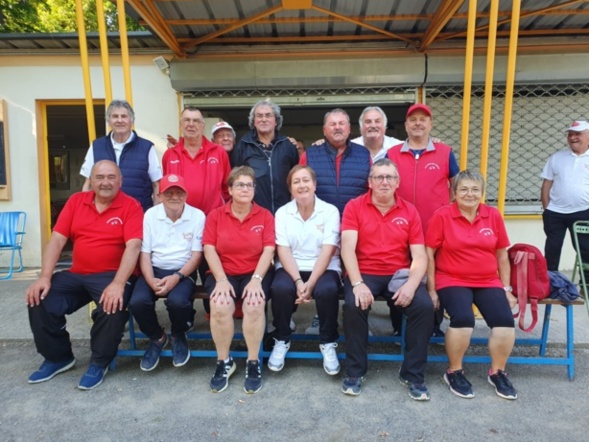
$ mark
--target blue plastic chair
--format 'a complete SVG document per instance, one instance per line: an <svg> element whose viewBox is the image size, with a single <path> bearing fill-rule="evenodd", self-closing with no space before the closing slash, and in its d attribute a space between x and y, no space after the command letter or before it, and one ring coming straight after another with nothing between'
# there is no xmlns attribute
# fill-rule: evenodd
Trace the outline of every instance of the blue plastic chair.
<svg viewBox="0 0 589 442"><path fill-rule="evenodd" d="M4 255L4 252L9 252L8 271L0 271L0 280L10 279L14 272L21 272L24 270L21 251L23 238L25 233L26 217L26 212L0 212L0 254ZM14 267L16 253L18 253L19 263L18 269Z"/></svg>

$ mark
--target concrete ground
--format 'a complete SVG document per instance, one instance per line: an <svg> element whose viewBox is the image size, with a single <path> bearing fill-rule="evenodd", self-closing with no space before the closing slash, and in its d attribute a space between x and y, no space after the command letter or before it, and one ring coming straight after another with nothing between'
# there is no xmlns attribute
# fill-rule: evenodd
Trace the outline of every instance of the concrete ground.
<svg viewBox="0 0 589 442"><path fill-rule="evenodd" d="M341 375L330 377L324 373L320 360L288 360L280 374L264 369L264 388L254 396L243 393L244 360L238 360L238 368L225 392L214 394L209 391L208 383L214 370L214 360L192 358L185 367L174 368L169 358L164 358L153 372L146 373L139 370L139 358L118 358L116 368L96 390L85 392L76 387L89 362L89 332L88 311L84 308L69 318L68 325L78 363L75 368L45 383L30 386L25 380L43 361L33 345L23 292L36 276L38 270L32 269L0 284L0 441L231 441L235 440L310 441L469 441L481 439L497 441L587 441L586 411L589 407L589 320L584 306L575 307L576 379L568 382L565 366L508 365L509 375L518 392L518 401L500 399L486 380L486 365L466 364L465 369L477 396L469 400L454 396L440 379L446 364L429 363L425 377L433 399L425 403L413 401L396 379L400 363L370 362L368 375L361 396L350 397L340 393ZM564 309L556 307L553 312L549 353L564 354ZM371 318L371 329L374 334L391 332L384 303L377 303ZM310 324L314 306L306 304L296 313L297 331L302 332ZM197 302L197 330L206 330L201 304ZM478 320L476 334L484 336L487 332L483 322ZM433 344L430 351L439 353L443 349ZM295 342L292 349L312 344ZM478 347L471 351L484 354L485 349ZM164 322L165 311L159 311Z"/></svg>

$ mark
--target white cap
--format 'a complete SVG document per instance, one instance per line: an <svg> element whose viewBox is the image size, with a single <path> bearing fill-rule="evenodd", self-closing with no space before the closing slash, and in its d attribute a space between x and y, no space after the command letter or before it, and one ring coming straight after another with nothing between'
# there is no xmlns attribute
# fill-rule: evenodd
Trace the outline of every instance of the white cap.
<svg viewBox="0 0 589 442"><path fill-rule="evenodd" d="M571 126L564 130L566 132L572 131L576 132L580 132L584 131L589 130L589 122L581 120L577 120L572 123Z"/></svg>
<svg viewBox="0 0 589 442"><path fill-rule="evenodd" d="M224 121L219 121L212 127L211 134L211 139L214 135L214 133L221 129L228 129L232 131L235 137L235 132L231 125Z"/></svg>

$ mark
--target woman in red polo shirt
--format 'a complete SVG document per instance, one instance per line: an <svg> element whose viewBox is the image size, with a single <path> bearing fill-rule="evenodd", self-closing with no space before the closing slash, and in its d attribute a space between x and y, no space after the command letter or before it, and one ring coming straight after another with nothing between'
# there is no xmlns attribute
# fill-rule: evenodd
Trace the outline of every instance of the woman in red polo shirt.
<svg viewBox="0 0 589 442"><path fill-rule="evenodd" d="M228 186L232 200L224 205L212 211L207 217L203 238L204 254L211 272L205 279L204 286L210 300L211 310L211 330L217 353L217 364L215 373L210 383L212 392L222 392L228 385L228 380L235 370L236 365L229 353L234 331L233 315L235 308L235 301L237 297L243 298L243 332L248 351L248 355L244 388L247 393L256 393L262 386L261 367L258 358L260 346L265 330L265 306L272 279L271 264L275 249L275 239L274 220L270 212L253 202L255 187L255 173L249 166L241 166L233 169L228 178Z"/></svg>
<svg viewBox="0 0 589 442"><path fill-rule="evenodd" d="M517 399L517 394L505 372L505 365L514 345L515 333L513 316L511 310L517 301L509 286L510 272L507 250L509 241L503 220L498 210L481 203L485 188L484 178L479 172L466 170L456 176L454 183L455 202L436 211L428 223L425 241L429 260L427 278L428 290L436 308L440 303L450 315L450 324L445 336L445 346L449 361L449 366L443 378L453 393L464 398L474 398L472 386L465 376L462 365L463 357L469 346L475 323L472 303L477 306L490 329L489 350L492 361L488 379L498 395L506 399Z"/></svg>

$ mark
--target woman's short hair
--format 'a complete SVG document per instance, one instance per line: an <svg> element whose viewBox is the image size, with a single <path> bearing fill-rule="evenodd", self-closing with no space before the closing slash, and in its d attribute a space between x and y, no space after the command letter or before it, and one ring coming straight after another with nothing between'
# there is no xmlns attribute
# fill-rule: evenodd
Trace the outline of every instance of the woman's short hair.
<svg viewBox="0 0 589 442"><path fill-rule="evenodd" d="M299 171L302 170L307 170L309 173L313 182L316 186L317 182L316 177L316 174L312 167L306 165L302 165L298 164L300 165L295 165L290 171L287 177L287 185L290 190L292 183L293 175Z"/></svg>
<svg viewBox="0 0 589 442"><path fill-rule="evenodd" d="M254 105L249 112L248 123L251 130L255 128L254 124L255 114L257 107L262 106L267 106L271 107L273 113L276 120L276 131L280 131L283 123L283 116L281 115L281 111L280 107L276 104L267 99L258 101Z"/></svg>
<svg viewBox="0 0 589 442"><path fill-rule="evenodd" d="M232 187L236 180L241 176L247 176L251 178L255 183L255 179L256 179L254 170L248 166L239 166L233 168L230 173L228 177L228 187Z"/></svg>
<svg viewBox="0 0 589 442"><path fill-rule="evenodd" d="M461 171L455 176L452 188L455 194L460 183L465 180L477 182L481 185L481 193L484 193L485 189L485 180L482 174L476 170L466 169Z"/></svg>

